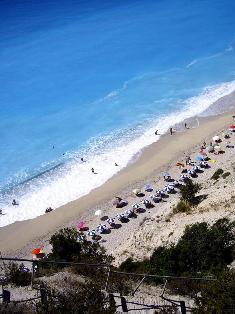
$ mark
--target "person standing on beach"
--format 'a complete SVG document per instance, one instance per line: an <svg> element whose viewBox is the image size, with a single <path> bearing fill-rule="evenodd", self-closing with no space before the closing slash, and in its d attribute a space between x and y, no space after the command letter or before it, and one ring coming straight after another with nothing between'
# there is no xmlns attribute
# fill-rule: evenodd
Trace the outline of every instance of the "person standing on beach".
<svg viewBox="0 0 235 314"><path fill-rule="evenodd" d="M190 156L186 156L186 163L185 161L186 165L190 165L191 161L191 160Z"/></svg>
<svg viewBox="0 0 235 314"><path fill-rule="evenodd" d="M171 126L170 131L170 135L173 135L173 128Z"/></svg>
<svg viewBox="0 0 235 314"><path fill-rule="evenodd" d="M95 173L94 168L91 168L92 173Z"/></svg>
<svg viewBox="0 0 235 314"><path fill-rule="evenodd" d="M184 124L185 128L185 129L189 129L189 126L188 128L187 123Z"/></svg>

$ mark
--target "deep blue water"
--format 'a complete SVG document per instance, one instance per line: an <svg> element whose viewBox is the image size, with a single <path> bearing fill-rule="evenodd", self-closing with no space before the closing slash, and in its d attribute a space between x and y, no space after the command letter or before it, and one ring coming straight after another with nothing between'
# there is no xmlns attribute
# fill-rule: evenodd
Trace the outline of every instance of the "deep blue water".
<svg viewBox="0 0 235 314"><path fill-rule="evenodd" d="M59 163L74 162L74 157L84 155L88 159L102 151L107 147L111 150L121 143L129 143L145 132L149 126L153 126L156 119L184 108L188 99L201 93L205 87L235 80L235 55L234 51L235 29L235 2L231 0L170 0L72 1L26 1L2 0L0 4L0 142L0 187L2 191L39 173ZM6 197L2 194L2 204L6 206ZM57 180L62 176L63 171L56 173ZM193 103L199 110L200 103Z"/></svg>

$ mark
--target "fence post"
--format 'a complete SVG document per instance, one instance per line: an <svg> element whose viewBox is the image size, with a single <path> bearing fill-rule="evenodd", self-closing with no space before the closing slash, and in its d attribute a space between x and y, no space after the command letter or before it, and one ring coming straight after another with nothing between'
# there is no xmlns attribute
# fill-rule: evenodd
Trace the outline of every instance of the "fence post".
<svg viewBox="0 0 235 314"><path fill-rule="evenodd" d="M121 301L122 311L124 312L128 312L127 304L126 301L125 297L121 296Z"/></svg>
<svg viewBox="0 0 235 314"><path fill-rule="evenodd" d="M180 301L180 305L181 311L182 314L186 314L186 310L185 303L184 301Z"/></svg>
<svg viewBox="0 0 235 314"><path fill-rule="evenodd" d="M3 292L2 295L3 299L3 303L10 303L10 291L3 289L2 292Z"/></svg>
<svg viewBox="0 0 235 314"><path fill-rule="evenodd" d="M32 262L32 271L31 282L31 286L33 289L34 280L35 269L34 265L35 267L34 262Z"/></svg>

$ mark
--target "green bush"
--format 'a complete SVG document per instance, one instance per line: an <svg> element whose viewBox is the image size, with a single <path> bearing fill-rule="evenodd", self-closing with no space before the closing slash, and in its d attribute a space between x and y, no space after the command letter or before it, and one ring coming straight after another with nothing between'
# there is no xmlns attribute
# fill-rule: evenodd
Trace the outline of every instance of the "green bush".
<svg viewBox="0 0 235 314"><path fill-rule="evenodd" d="M46 275L48 276L61 270L61 268L69 266L65 264L53 264L45 263L45 261L55 260L53 261L77 262L84 263L84 265L78 265L70 266L71 271L77 274L85 275L91 277L97 277L97 272L96 268L88 265L89 264L110 264L113 259L112 256L107 255L104 248L99 245L101 244L92 242L87 240L85 235L78 232L73 228L66 228L60 230L52 236L49 242L52 246L52 252L44 259L36 264L38 265L36 276L38 277ZM98 275L99 280L103 280L102 273L104 277L104 272L100 271Z"/></svg>
<svg viewBox="0 0 235 314"><path fill-rule="evenodd" d="M204 282L201 287L201 292L197 296L195 302L198 307L192 313L199 314L216 313L220 314L227 313L234 313L235 287L235 272L226 270L219 275L218 280L214 281Z"/></svg>
<svg viewBox="0 0 235 314"><path fill-rule="evenodd" d="M198 183L193 183L193 181L189 178L188 178L185 183L185 185L183 185L180 187L181 201L183 201L189 206L194 206L198 204L198 200L196 196L196 195L199 191L201 187Z"/></svg>
<svg viewBox="0 0 235 314"><path fill-rule="evenodd" d="M52 246L52 253L49 255L50 259L60 260L71 261L76 257L80 256L81 250L81 245L78 241L77 243L78 234L79 234L74 228L68 229L70 228L64 228L59 231L52 236L49 242Z"/></svg>
<svg viewBox="0 0 235 314"><path fill-rule="evenodd" d="M160 247L155 250L149 260L136 263L130 260L128 260L119 267L124 270L138 272L138 271L147 272L160 275L175 275L179 276L186 273L193 275L200 273L203 274L217 274L224 268L233 261L235 245L234 226L235 222L230 222L226 219L220 219L215 224L210 227L207 223L197 223L191 226L187 226L183 235L176 245L172 245L171 247Z"/></svg>
<svg viewBox="0 0 235 314"><path fill-rule="evenodd" d="M214 180L218 180L223 173L224 173L223 169L219 169L221 168L217 169L213 175L212 175L211 179Z"/></svg>
<svg viewBox="0 0 235 314"><path fill-rule="evenodd" d="M175 207L173 209L173 213L187 213L191 211L191 210L190 206L184 201L183 200L179 201Z"/></svg>
<svg viewBox="0 0 235 314"><path fill-rule="evenodd" d="M48 300L47 304L38 304L37 309L37 314L45 314L49 313L54 314L75 313L90 314L88 313L106 314L110 314L115 313L115 306L109 304L108 295L105 295L96 284L89 281L87 281L78 285L72 282L65 288L63 292L59 292L48 290Z"/></svg>
<svg viewBox="0 0 235 314"><path fill-rule="evenodd" d="M17 286L25 286L30 285L32 273L30 272L25 272L21 271L18 264L16 263L10 263L7 267L6 272L5 274L9 281L11 283Z"/></svg>

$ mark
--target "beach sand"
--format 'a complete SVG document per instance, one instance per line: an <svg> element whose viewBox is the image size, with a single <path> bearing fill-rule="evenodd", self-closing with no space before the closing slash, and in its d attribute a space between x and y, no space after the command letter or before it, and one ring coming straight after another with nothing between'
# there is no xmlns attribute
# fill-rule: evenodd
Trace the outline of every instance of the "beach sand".
<svg viewBox="0 0 235 314"><path fill-rule="evenodd" d="M85 220L89 226L100 222L99 218L94 217L94 211L98 209L104 210L104 215L110 216L118 212L112 205L111 201L114 196L118 195L123 198L127 198L130 203L136 201L131 192L133 188L143 187L144 182L153 182L158 179L160 185L159 175L161 171L168 171L171 173L176 171L175 161L185 161L185 155L191 154L198 151L201 144L205 139L207 142L216 134L220 132L233 122L232 116L235 112L233 109L228 112L217 116L203 118L199 118L199 127L187 129L182 132L177 132L171 136L168 134L164 135L157 141L158 137L156 135L156 142L145 149L141 153L135 160L100 187L92 191L87 195L79 199L65 205L48 214L40 216L34 219L14 223L5 227L0 228L0 250L3 255L29 256L32 246L45 245L50 236L57 230L64 226L74 226L81 220ZM123 230L113 230L110 235L106 235L104 245L108 248L109 253L114 253L115 249L120 246L124 236L118 240L118 234L123 233L124 227ZM128 238L130 238L136 229L128 227L125 235L129 234ZM111 241L116 242L114 247L110 246ZM139 222L134 225L139 229ZM222 106L224 99L221 99ZM131 226L132 222L127 224Z"/></svg>

